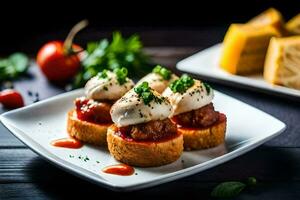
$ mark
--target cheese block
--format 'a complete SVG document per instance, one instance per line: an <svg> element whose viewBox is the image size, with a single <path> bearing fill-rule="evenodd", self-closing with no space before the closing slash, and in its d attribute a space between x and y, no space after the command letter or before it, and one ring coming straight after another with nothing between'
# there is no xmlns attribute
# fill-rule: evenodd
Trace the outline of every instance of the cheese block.
<svg viewBox="0 0 300 200"><path fill-rule="evenodd" d="M256 73L263 72L264 61L269 42L271 37L276 36L280 36L280 34L274 27L270 26L266 26L258 28L254 26L250 25L240 24L232 24L229 28L225 36L223 43L223 47L221 55L220 64L221 68L233 74L243 75Z"/></svg>
<svg viewBox="0 0 300 200"><path fill-rule="evenodd" d="M286 24L286 28L291 34L296 35L300 35L300 13L294 17L287 22Z"/></svg>
<svg viewBox="0 0 300 200"><path fill-rule="evenodd" d="M264 76L265 80L273 84L277 84L289 87L291 88L300 89L300 36L291 36L293 37L279 38L272 38L268 49L264 69Z"/></svg>
<svg viewBox="0 0 300 200"><path fill-rule="evenodd" d="M279 32L283 35L287 35L287 32L285 28L285 23L281 13L277 10L274 8L270 8L265 11L248 21L247 24L257 26L271 26L275 28Z"/></svg>

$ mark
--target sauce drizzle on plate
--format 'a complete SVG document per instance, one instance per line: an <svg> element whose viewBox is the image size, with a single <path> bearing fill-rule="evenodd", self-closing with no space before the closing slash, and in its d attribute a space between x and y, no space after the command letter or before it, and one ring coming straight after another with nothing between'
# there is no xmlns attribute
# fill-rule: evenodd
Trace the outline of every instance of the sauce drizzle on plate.
<svg viewBox="0 0 300 200"><path fill-rule="evenodd" d="M116 165L108 166L102 169L103 172L105 173L117 175L124 176L129 176L133 174L134 172L134 168L128 165L124 164L118 164Z"/></svg>
<svg viewBox="0 0 300 200"><path fill-rule="evenodd" d="M63 139L58 139L51 142L51 145L58 147L68 148L77 149L82 147L83 146L82 142L79 141L73 138L61 138Z"/></svg>

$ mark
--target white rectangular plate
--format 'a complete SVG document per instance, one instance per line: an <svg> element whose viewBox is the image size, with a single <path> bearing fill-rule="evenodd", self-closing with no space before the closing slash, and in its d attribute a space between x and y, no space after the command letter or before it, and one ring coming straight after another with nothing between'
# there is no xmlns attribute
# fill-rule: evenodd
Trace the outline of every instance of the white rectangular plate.
<svg viewBox="0 0 300 200"><path fill-rule="evenodd" d="M264 80L262 75L257 75L243 76L233 75L221 69L219 65L219 62L222 45L218 44L195 54L177 63L177 67L179 70L199 75L212 81L216 80L223 83L227 83L233 86L242 86L247 88L251 88L258 89L265 92L281 96L288 97L295 99L300 100L300 90L293 89L268 83Z"/></svg>
<svg viewBox="0 0 300 200"><path fill-rule="evenodd" d="M136 175L128 176L121 176L106 174L101 171L104 167L118 163L109 153L105 148L96 147L91 145L85 145L80 149L70 149L51 146L50 142L56 139L67 137L66 126L66 122L67 112L73 108L73 102L75 98L83 95L83 90L76 90L31 105L26 107L5 113L1 117L1 122L17 137L34 151L45 159L67 171L81 177L114 190L134 190L149 187L191 175L223 163L240 155L254 148L281 133L285 128L285 124L273 117L261 111L235 99L216 91L215 96L214 103L216 110L221 111L227 115L228 121L226 143L215 148L199 151L184 152L179 160L171 164L160 167L150 168L135 168ZM90 159L83 161L86 156Z"/></svg>

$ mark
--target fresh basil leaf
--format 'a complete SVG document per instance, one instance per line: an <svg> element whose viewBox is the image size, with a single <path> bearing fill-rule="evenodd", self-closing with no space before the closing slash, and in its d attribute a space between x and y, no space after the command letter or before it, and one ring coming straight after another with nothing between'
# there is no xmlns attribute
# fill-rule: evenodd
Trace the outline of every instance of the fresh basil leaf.
<svg viewBox="0 0 300 200"><path fill-rule="evenodd" d="M212 197L219 198L231 198L237 196L246 186L247 185L241 182L233 181L229 181L231 182L224 182L216 186L213 190L211 194Z"/></svg>

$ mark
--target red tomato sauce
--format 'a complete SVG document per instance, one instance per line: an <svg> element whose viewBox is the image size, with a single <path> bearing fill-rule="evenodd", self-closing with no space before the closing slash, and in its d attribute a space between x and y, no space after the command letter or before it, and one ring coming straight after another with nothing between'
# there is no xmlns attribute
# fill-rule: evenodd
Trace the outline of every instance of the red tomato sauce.
<svg viewBox="0 0 300 200"><path fill-rule="evenodd" d="M73 138L61 138L63 139L58 139L51 142L51 145L58 147L68 148L77 149L82 147L83 146L82 142L79 141Z"/></svg>
<svg viewBox="0 0 300 200"><path fill-rule="evenodd" d="M116 165L108 166L102 169L103 172L105 173L117 175L124 176L129 176L133 174L134 172L134 168L128 165L124 164L118 164Z"/></svg>

